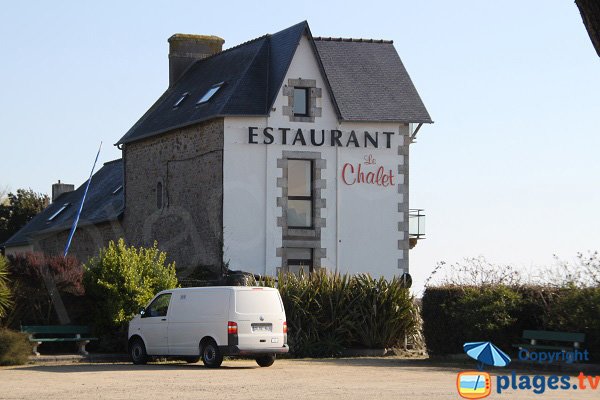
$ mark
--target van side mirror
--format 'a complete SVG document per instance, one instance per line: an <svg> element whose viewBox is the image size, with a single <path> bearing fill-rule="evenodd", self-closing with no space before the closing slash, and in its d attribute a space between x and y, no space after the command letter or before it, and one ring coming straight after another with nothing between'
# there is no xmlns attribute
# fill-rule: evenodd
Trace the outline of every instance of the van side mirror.
<svg viewBox="0 0 600 400"><path fill-rule="evenodd" d="M145 316L145 308L142 308L139 313L142 318Z"/></svg>

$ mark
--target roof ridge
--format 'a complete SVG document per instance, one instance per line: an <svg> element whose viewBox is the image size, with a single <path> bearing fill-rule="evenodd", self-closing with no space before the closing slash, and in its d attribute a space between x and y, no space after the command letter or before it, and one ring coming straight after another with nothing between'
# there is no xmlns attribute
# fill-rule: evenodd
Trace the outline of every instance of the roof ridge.
<svg viewBox="0 0 600 400"><path fill-rule="evenodd" d="M353 42L366 43L389 44L393 44L393 40L379 39L375 39L353 38L344 38L338 37L340 38L328 37L314 37L313 40L318 41L322 41L345 42Z"/></svg>
<svg viewBox="0 0 600 400"><path fill-rule="evenodd" d="M265 39L272 35L266 34L261 36L247 41L230 48L221 51L210 55L210 56L194 61L192 64L197 64L195 63L201 62L205 60L208 60L214 57L228 52L249 44L253 43L262 39Z"/></svg>

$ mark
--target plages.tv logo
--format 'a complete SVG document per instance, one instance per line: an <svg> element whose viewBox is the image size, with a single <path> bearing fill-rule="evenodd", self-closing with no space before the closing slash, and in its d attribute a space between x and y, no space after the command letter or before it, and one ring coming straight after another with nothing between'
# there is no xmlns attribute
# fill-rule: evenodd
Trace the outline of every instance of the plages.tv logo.
<svg viewBox="0 0 600 400"><path fill-rule="evenodd" d="M463 349L469 356L477 361L478 371L465 371L458 373L456 383L458 393L461 397L469 399L479 399L484 398L490 395L492 389L491 378L489 373L483 371L484 365L503 367L507 366L511 360L509 356L490 342L471 342L463 344Z"/></svg>

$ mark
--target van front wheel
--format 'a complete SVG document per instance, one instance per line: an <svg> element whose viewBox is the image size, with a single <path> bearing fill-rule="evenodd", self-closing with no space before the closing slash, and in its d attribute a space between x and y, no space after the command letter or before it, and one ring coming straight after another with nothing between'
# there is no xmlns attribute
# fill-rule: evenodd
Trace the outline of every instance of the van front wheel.
<svg viewBox="0 0 600 400"><path fill-rule="evenodd" d="M218 348L217 344L211 340L204 344L202 350L202 360L205 366L209 368L218 368L222 364L223 358L221 353Z"/></svg>
<svg viewBox="0 0 600 400"><path fill-rule="evenodd" d="M133 363L137 365L142 365L147 363L148 359L144 343L141 339L137 338L132 341L129 348L129 352L130 358Z"/></svg>
<svg viewBox="0 0 600 400"><path fill-rule="evenodd" d="M273 355L266 355L258 357L256 359L257 364L261 367L267 367L272 366L274 362L276 357L273 353Z"/></svg>

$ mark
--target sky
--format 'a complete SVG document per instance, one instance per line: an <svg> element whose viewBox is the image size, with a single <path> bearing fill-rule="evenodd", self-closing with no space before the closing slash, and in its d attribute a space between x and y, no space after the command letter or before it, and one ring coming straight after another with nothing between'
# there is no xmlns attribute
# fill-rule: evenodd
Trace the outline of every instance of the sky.
<svg viewBox="0 0 600 400"><path fill-rule="evenodd" d="M224 49L307 20L314 36L392 39L435 124L423 126L410 150L410 207L426 209L426 237L410 253L410 266L416 294L438 261L455 262L467 257L483 256L495 264L509 263L522 269L533 269L553 263L553 255L572 261L578 251L600 249L600 165L597 154L600 144L600 64L573 0L489 1L306 1L295 3L268 0L259 2L141 1L98 2L66 1L5 2L0 13L0 189L28 188L48 194L54 181L80 184L87 178L99 143L104 142L99 161L106 162L121 157L114 143L135 123L168 86L168 37L175 33L213 34L225 39Z"/></svg>

